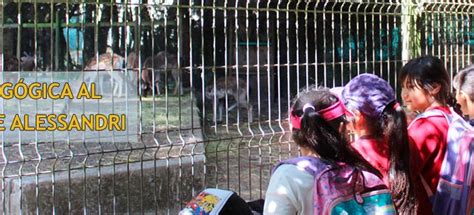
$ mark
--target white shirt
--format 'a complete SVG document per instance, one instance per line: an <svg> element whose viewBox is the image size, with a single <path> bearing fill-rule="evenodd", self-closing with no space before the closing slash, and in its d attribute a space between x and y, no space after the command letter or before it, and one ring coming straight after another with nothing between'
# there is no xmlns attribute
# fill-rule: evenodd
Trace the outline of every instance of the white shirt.
<svg viewBox="0 0 474 215"><path fill-rule="evenodd" d="M272 174L266 194L265 199L264 214L287 214L291 215L296 214L302 214L304 215L313 214L313 187L314 179L312 175L308 173L303 169L291 164L285 164L278 167L276 171Z"/></svg>

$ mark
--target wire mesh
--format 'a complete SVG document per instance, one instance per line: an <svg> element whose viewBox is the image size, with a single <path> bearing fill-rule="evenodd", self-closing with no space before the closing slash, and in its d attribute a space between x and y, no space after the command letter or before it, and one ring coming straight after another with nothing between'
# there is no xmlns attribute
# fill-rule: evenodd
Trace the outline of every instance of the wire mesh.
<svg viewBox="0 0 474 215"><path fill-rule="evenodd" d="M0 38L2 76L5 80L24 71L55 73L59 71L79 72L86 76L95 73L99 79L120 80L121 76L134 78L140 100L138 109L140 138L138 142L107 140L96 144L72 143L69 138L40 142L36 141L7 143L2 132L1 159L1 210L3 214L78 213L144 213L175 214L184 204L205 187L216 187L234 190L247 201L264 197L272 166L275 162L299 154L298 149L291 142L288 123L288 109L299 90L314 85L330 87L342 85L358 74L366 72L377 74L390 82L398 92L397 74L404 62L411 57L428 54L438 56L442 59L451 75L466 65L473 63L474 53L473 1L459 1L371 1L231 0L164 0L136 1L16 0L2 1ZM124 60L122 65L107 69L87 66L93 61L100 62L104 53ZM101 70L114 70L109 76L99 75Z"/></svg>

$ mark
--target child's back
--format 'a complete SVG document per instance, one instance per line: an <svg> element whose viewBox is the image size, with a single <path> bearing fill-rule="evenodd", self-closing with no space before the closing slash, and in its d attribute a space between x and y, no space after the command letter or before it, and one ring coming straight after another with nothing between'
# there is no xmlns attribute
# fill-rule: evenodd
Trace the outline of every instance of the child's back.
<svg viewBox="0 0 474 215"><path fill-rule="evenodd" d="M318 214L322 211L328 211L353 212L352 208L358 212L365 211L364 213L372 214L385 208L394 210L391 197L386 201L380 201L378 194L368 193L367 185L374 181L378 185L376 190L383 189L387 193L389 192L379 177L378 172L373 168L358 154L352 149L343 136L346 120L345 115L347 111L341 101L327 89L320 89L301 93L294 103L290 112L290 117L294 141L300 147L303 157L287 160L279 164L271 177L269 186L266 195L264 214ZM344 197L344 201L335 201ZM366 201L366 196L373 197ZM374 177L368 178L365 173Z"/></svg>
<svg viewBox="0 0 474 215"><path fill-rule="evenodd" d="M411 122L408 128L408 133L411 142L410 146L412 173L417 188L417 196L420 200L419 213L426 214L432 213L432 206L428 198L436 189L440 176L440 170L445 155L447 140L448 122L442 115L417 118ZM402 83L402 98L405 104L410 111L422 113L432 111L441 111L448 115L451 115L449 106L455 107L450 90L450 78L440 59L430 56L426 56L410 60L402 69L400 76L400 83Z"/></svg>

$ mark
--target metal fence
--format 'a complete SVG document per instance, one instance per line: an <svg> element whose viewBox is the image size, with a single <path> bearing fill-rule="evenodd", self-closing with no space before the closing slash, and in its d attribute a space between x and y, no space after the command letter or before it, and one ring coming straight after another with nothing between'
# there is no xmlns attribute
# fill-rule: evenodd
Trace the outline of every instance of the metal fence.
<svg viewBox="0 0 474 215"><path fill-rule="evenodd" d="M1 171L1 210L4 214L135 213L175 214L184 204L205 187L215 187L234 190L247 200L263 199L273 163L298 154L298 148L291 144L288 122L289 107L298 90L313 85L340 86L358 74L366 72L374 73L387 79L398 92L397 74L404 62L411 57L427 54L440 56L451 74L474 61L474 4L471 0L459 1L380 1L222 0L160 0L140 1L16 0L2 1L0 41L2 77L27 71L35 73L76 72L88 74L102 70L111 71L104 78L112 82L114 75L132 77L129 84L138 89L139 141L101 141L95 144L73 143L67 139L6 142L2 136L0 167ZM98 68L97 60L111 66ZM123 63L114 65L114 58Z"/></svg>

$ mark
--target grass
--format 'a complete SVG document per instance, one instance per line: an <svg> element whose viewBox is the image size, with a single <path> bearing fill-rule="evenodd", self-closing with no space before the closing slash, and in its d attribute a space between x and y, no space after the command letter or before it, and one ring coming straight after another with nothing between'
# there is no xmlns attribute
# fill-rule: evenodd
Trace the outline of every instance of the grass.
<svg viewBox="0 0 474 215"><path fill-rule="evenodd" d="M181 96L175 96L169 95L167 96L143 97L141 103L141 117L142 125L145 129L154 127L158 130L162 130L182 128L191 128L192 124L195 127L199 126L199 119L198 110L191 98L190 94L185 94Z"/></svg>

